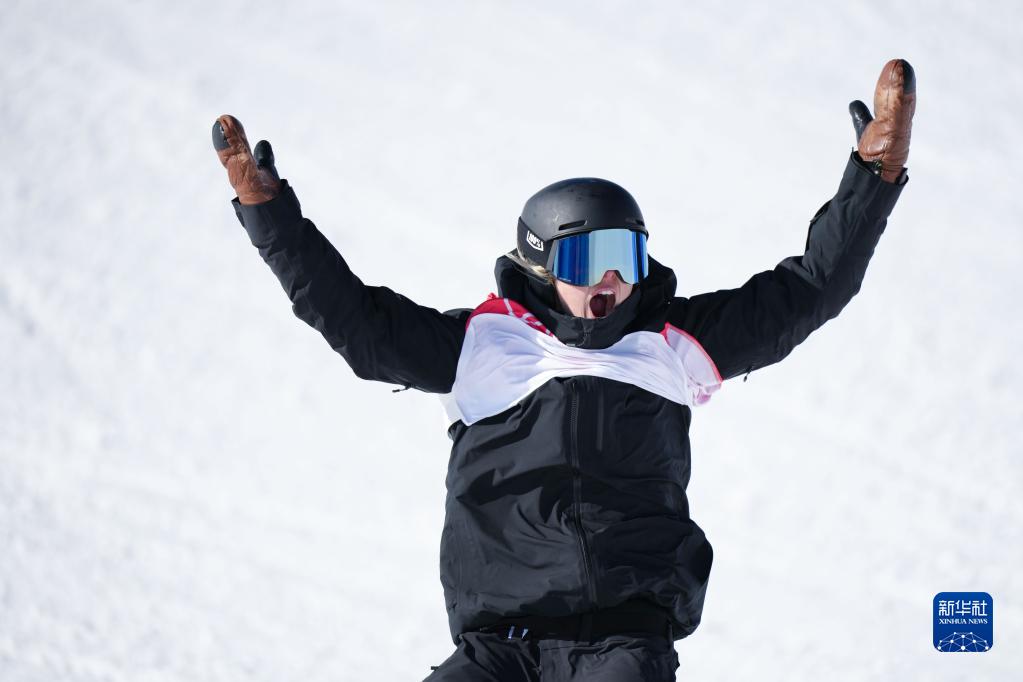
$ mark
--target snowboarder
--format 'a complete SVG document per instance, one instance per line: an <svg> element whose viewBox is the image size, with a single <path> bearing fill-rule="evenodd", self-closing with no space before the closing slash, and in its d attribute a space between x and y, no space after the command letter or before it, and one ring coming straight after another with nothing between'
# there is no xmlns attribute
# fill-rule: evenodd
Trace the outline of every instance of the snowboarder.
<svg viewBox="0 0 1023 682"><path fill-rule="evenodd" d="M626 682L674 679L678 661L673 644L699 625L712 559L711 545L690 517L686 493L690 470L688 431L692 407L706 402L724 381L780 361L813 331L838 314L859 289L867 264L904 185L915 99L915 75L907 61L895 59L885 65L875 88L874 119L862 101L849 105L858 140L835 195L811 220L804 254L786 259L737 288L684 298L676 296L674 272L646 254L647 227L634 197L616 184L593 178L570 179L546 187L527 201L517 226L517 248L496 261L497 294L475 308L441 312L415 303L385 287L365 286L301 210L293 189L277 175L270 145L262 140L251 153L242 125L229 115L214 124L213 142L236 193L234 208L251 241L289 294L296 315L319 331L360 377L440 394L449 418L452 445L440 561L441 577L455 652L427 678L432 682L575 680Z"/></svg>

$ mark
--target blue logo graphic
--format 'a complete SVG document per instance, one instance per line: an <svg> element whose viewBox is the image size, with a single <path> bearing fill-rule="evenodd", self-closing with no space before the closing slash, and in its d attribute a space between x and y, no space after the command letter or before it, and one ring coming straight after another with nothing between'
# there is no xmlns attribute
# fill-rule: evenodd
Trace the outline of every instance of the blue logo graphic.
<svg viewBox="0 0 1023 682"><path fill-rule="evenodd" d="M933 644L939 652L986 652L993 646L993 601L991 596L984 592L942 592L935 596L933 602Z"/></svg>

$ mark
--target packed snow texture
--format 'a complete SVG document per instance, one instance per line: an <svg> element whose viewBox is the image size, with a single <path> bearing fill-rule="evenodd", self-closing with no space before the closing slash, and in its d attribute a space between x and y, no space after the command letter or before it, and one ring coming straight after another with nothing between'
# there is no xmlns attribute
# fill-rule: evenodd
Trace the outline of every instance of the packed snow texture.
<svg viewBox="0 0 1023 682"><path fill-rule="evenodd" d="M553 180L580 175L607 177L630 189L644 209L653 255L676 270L682 296L734 286L803 248L808 219L836 188L854 140L847 102L871 97L879 69L891 57L907 57L917 70L919 91L908 184L856 299L782 363L729 383L694 416L691 508L717 550L702 627L678 645L681 680L1009 680L1023 672L1023 538L1020 277L1023 60L1019 3L648 3L531 2L241 3L7 2L0 17L0 236L0 382L0 678L6 682L99 681L420 680L452 652L437 568L448 444L436 397L358 380L315 332L293 317L287 298L233 216L229 184L209 141L216 115L235 113L255 140L269 138L306 211L364 279L439 309L476 306L493 289L493 261L513 246L516 217L526 197ZM931 642L931 602L937 591L984 590L994 597L994 648L984 654L938 654Z"/></svg>

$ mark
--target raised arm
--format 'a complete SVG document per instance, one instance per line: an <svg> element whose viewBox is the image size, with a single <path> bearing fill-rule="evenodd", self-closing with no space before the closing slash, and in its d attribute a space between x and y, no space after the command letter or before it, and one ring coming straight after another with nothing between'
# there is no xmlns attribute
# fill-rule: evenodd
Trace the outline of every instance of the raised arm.
<svg viewBox="0 0 1023 682"><path fill-rule="evenodd" d="M231 116L222 116L213 126L213 143L238 195L233 203L238 217L253 243L292 301L294 314L321 333L333 349L343 356L357 376L439 393L448 392L453 382L468 312L447 314L417 304L385 287L366 286L352 273L344 259L310 220L303 218L297 198L286 180L278 180L271 148L265 140L257 144L254 158L240 123Z"/></svg>
<svg viewBox="0 0 1023 682"><path fill-rule="evenodd" d="M817 328L837 315L859 290L868 263L906 181L904 165L908 156L911 122L915 107L915 76L911 66L903 60L892 60L884 67L875 92L875 121L861 101L849 105L858 138L858 149L852 153L835 196L820 209L811 221L804 254L784 259L775 269L756 274L740 288L672 300L667 321L691 333L703 346L725 380L780 361Z"/></svg>

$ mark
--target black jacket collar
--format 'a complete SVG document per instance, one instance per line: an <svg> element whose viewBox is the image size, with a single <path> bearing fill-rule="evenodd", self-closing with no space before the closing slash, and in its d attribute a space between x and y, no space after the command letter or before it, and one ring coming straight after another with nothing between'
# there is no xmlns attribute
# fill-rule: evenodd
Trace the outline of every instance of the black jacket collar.
<svg viewBox="0 0 1023 682"><path fill-rule="evenodd" d="M625 301L616 306L607 317L596 319L579 318L561 311L554 286L546 283L524 269L507 256L502 256L496 261L495 272L499 295L519 302L538 318L560 341L570 346L596 349L607 348L632 331L647 330L659 331L663 321L663 312L675 293L676 279L672 270L649 258L649 274Z"/></svg>

